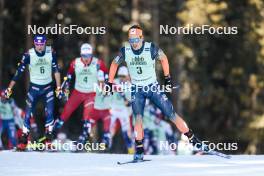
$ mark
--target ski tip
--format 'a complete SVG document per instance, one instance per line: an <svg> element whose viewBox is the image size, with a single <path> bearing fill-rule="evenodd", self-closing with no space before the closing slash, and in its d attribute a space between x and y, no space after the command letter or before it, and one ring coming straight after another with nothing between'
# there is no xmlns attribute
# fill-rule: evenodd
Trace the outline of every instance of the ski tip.
<svg viewBox="0 0 264 176"><path fill-rule="evenodd" d="M152 161L149 159L145 159L141 160L132 160L124 162L119 162L118 160L117 164L120 165L134 163L139 163L148 161Z"/></svg>
<svg viewBox="0 0 264 176"><path fill-rule="evenodd" d="M224 158L229 159L233 158L232 157L231 155L228 155Z"/></svg>
<svg viewBox="0 0 264 176"><path fill-rule="evenodd" d="M216 155L226 159L231 159L232 158L231 155L222 154L220 155Z"/></svg>

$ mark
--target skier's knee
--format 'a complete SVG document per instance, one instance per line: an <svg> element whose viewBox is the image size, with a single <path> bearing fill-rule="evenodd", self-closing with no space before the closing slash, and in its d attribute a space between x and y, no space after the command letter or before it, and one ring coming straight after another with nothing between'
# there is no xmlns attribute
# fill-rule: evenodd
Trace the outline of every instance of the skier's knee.
<svg viewBox="0 0 264 176"><path fill-rule="evenodd" d="M169 120L171 121L175 121L175 120L177 117L178 116L177 113L173 113L175 112L171 113L168 117Z"/></svg>
<svg viewBox="0 0 264 176"><path fill-rule="evenodd" d="M141 122L143 118L144 117L140 114L137 114L136 116L135 114L136 122Z"/></svg>
<svg viewBox="0 0 264 176"><path fill-rule="evenodd" d="M176 113L173 111L167 111L163 112L163 113L166 119L171 121L175 121L175 120L177 117L178 116L177 113Z"/></svg>

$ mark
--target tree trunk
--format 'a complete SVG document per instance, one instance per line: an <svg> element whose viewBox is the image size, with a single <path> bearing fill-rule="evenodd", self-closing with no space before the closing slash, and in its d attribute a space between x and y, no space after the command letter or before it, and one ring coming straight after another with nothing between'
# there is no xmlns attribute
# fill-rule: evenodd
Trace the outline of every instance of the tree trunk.
<svg viewBox="0 0 264 176"><path fill-rule="evenodd" d="M102 55L104 60L107 65L110 64L109 49L109 32L105 32L107 33L103 35L103 51ZM109 29L109 23L108 18L105 18L104 26L108 29Z"/></svg>
<svg viewBox="0 0 264 176"><path fill-rule="evenodd" d="M132 22L133 24L137 24L139 21L139 16L138 1L140 0L133 0L132 3L132 7L131 16Z"/></svg>
<svg viewBox="0 0 264 176"><path fill-rule="evenodd" d="M28 34L27 33L27 28L30 24L31 26L32 21L31 23L32 17L32 10L33 0L28 0L24 1L26 2L25 6L26 6L25 16L25 20L26 34L26 48L27 50L31 48L32 44L32 36Z"/></svg>
<svg viewBox="0 0 264 176"><path fill-rule="evenodd" d="M182 55L177 53L174 50L173 52L173 56L176 66L177 69L171 69L173 70L171 73L176 83L180 84L182 80L183 74L184 59ZM181 93L181 89L178 91L173 91L173 95L172 93L173 99L176 99L176 109L178 113L182 115L183 113L183 106L182 101L180 97ZM172 46L176 46L178 44L182 42L182 36L183 35L177 34L175 38L174 42ZM181 7L184 2L184 0L178 0L176 4L177 7ZM176 26L180 26L181 25L179 20L177 18L176 20ZM179 10L180 9L177 9L177 13Z"/></svg>
<svg viewBox="0 0 264 176"><path fill-rule="evenodd" d="M2 87L3 79L2 81L3 76L2 73L3 75L2 69L3 71L3 64L2 66L3 60L3 32L4 14L3 15L4 11L4 0L0 0L0 87Z"/></svg>
<svg viewBox="0 0 264 176"><path fill-rule="evenodd" d="M152 23L153 21L152 26L153 26L152 31L153 40L157 45L159 42L159 8L158 4L159 0L152 0Z"/></svg>
<svg viewBox="0 0 264 176"><path fill-rule="evenodd" d="M27 27L32 24L31 19L32 21L32 10L33 0L25 0L25 22L26 44L26 50L30 49L32 46L32 36L27 33ZM26 88L28 88L29 84L28 85L29 81L29 76L26 76ZM26 75L28 75L28 69L26 72Z"/></svg>

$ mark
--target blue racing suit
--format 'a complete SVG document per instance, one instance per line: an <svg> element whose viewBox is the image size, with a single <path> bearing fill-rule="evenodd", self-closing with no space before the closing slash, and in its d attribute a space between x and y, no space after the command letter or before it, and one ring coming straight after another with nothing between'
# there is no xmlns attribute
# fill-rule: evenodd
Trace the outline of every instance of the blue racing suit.
<svg viewBox="0 0 264 176"><path fill-rule="evenodd" d="M54 91L52 79L52 72L59 72L58 64L57 63L57 59L54 51L52 51L51 47L46 46L46 48L43 52L39 53L33 48L29 50L29 52L24 54L22 59L19 65L16 73L12 80L17 81L21 75L24 71L27 65L29 66L30 82L29 90L28 91L26 103L27 103L25 118L24 122L24 126L28 129L30 128L30 119L33 112L34 114L35 106L39 100L43 100L45 104L45 112L46 118L45 123L45 127L52 125L54 120L53 114L54 106Z"/></svg>

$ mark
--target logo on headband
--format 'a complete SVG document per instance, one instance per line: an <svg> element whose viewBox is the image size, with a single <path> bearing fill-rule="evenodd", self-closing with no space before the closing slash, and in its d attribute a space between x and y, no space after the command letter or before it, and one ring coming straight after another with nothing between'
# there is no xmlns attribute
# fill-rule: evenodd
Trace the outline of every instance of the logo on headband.
<svg viewBox="0 0 264 176"><path fill-rule="evenodd" d="M35 36L34 39L34 43L37 44L44 44L46 41L46 37L42 36Z"/></svg>
<svg viewBox="0 0 264 176"><path fill-rule="evenodd" d="M133 35L142 36L142 30L141 29L133 28L129 30L129 35Z"/></svg>
<svg viewBox="0 0 264 176"><path fill-rule="evenodd" d="M131 29L130 32L130 34L133 34L131 35L136 34L136 29Z"/></svg>

